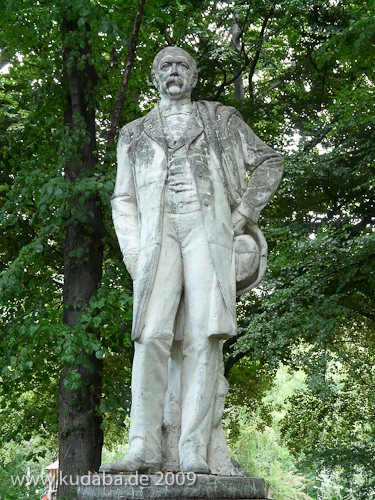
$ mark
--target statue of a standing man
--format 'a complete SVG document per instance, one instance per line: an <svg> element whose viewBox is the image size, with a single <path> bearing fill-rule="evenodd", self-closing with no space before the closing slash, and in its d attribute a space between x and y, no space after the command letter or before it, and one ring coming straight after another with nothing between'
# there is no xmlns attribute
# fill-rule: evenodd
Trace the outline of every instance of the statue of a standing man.
<svg viewBox="0 0 375 500"><path fill-rule="evenodd" d="M235 109L216 102L191 102L191 92L197 82L197 67L194 59L181 48L171 47L159 51L153 63L152 78L161 96L160 103L145 116L126 125L121 131L118 146L118 172L112 203L114 223L125 264L134 281L134 304L132 336L135 348L132 378L132 402L129 438L130 452L119 462L102 466L100 470L108 472L152 472L160 469L162 458L162 426L168 379L168 366L173 342L178 341L181 346L181 369L179 373L180 401L180 436L178 446L179 465L184 472L209 473L208 447L217 405L218 380L222 377L222 340L236 335L236 276L235 239L249 228L255 228L261 211L275 192L282 176L283 162L281 156L257 138ZM247 182L247 173L252 175Z"/></svg>

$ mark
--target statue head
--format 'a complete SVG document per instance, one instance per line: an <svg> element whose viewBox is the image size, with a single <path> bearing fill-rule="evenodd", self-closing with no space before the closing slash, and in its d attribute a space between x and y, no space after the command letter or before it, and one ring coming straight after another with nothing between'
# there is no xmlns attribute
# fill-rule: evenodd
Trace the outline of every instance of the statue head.
<svg viewBox="0 0 375 500"><path fill-rule="evenodd" d="M198 78L196 61L185 51L178 47L167 47L159 52L156 56L153 62L151 75L153 82L156 87L160 91L161 95L171 100L178 100L190 97L192 90L195 86Z"/></svg>

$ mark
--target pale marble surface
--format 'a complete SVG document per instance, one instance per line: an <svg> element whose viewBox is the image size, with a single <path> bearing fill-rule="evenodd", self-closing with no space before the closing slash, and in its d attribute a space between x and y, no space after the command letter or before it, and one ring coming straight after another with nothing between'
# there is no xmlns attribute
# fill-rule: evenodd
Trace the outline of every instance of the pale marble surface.
<svg viewBox="0 0 375 500"><path fill-rule="evenodd" d="M230 475L235 473L232 467L221 422L228 385L223 373L222 340L236 335L236 268L238 280L237 293L242 293L259 283L265 273L267 248L264 237L256 225L261 211L276 191L283 172L282 157L256 137L235 109L213 102L191 102L191 92L197 81L196 62L182 49L169 48L161 51L154 60L152 76L161 96L161 102L144 117L128 124L121 130L118 146L118 167L116 184L112 202L114 224L126 266L134 281L134 304L132 337L135 342L135 354L133 363L131 424L129 438L130 452L121 462L101 467L102 471L112 472L141 470L152 471L158 468Z"/></svg>

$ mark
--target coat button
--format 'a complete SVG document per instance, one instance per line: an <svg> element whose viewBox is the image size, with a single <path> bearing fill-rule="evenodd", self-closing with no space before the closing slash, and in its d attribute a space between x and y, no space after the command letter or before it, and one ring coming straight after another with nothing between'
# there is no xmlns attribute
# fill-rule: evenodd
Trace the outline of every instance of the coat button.
<svg viewBox="0 0 375 500"><path fill-rule="evenodd" d="M201 179L203 176L203 172L199 172L198 175Z"/></svg>
<svg viewBox="0 0 375 500"><path fill-rule="evenodd" d="M209 206L209 201L208 200L204 200L203 204L205 205L203 206L207 206L205 207Z"/></svg>

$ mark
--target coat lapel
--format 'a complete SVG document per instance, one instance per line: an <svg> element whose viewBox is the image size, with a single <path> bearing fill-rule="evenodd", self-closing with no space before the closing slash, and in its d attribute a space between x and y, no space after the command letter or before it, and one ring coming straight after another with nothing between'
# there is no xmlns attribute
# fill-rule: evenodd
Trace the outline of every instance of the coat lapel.
<svg viewBox="0 0 375 500"><path fill-rule="evenodd" d="M203 127L198 118L198 113L197 108L195 102L193 105L193 111L190 116L190 118L185 129L185 132L176 143L175 150L185 145L188 150L190 145L203 131Z"/></svg>
<svg viewBox="0 0 375 500"><path fill-rule="evenodd" d="M157 105L145 116L144 127L145 133L153 140L157 142L166 152L168 147L164 132L159 110L159 105ZM178 149L184 145L188 148L193 141L203 132L203 126L199 119L196 105L194 102L194 108L184 133L177 142L174 149Z"/></svg>
<svg viewBox="0 0 375 500"><path fill-rule="evenodd" d="M159 105L156 105L146 116L144 122L144 130L147 135L153 140L159 144L167 152L167 144L160 116L159 109Z"/></svg>

